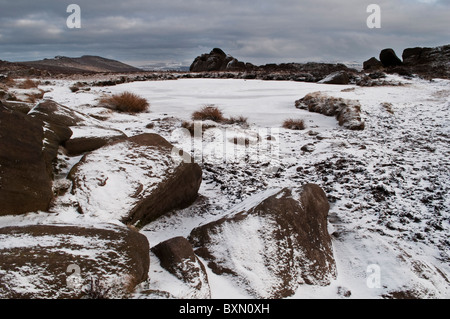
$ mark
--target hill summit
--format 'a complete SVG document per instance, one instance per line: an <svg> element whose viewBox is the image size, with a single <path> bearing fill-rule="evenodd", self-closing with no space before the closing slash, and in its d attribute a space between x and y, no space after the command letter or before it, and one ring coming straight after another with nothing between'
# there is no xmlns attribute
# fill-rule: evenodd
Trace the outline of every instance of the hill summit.
<svg viewBox="0 0 450 319"><path fill-rule="evenodd" d="M35 61L17 62L17 64L37 69L51 71L51 72L72 73L97 72L138 72L142 70L118 61L97 56L83 55L85 56L74 58L63 56L57 56L52 59L46 59Z"/></svg>

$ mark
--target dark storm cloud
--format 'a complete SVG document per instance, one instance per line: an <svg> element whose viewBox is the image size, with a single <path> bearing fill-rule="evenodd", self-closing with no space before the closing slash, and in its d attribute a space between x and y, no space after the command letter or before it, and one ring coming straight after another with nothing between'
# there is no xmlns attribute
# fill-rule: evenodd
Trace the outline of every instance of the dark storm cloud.
<svg viewBox="0 0 450 319"><path fill-rule="evenodd" d="M13 1L0 0L0 59L11 60L28 60L60 55L77 56L85 54L95 54L137 64L143 64L150 61L176 61L188 63L200 54L209 51L214 47L220 47L239 59L256 63L333 60L362 60L375 55L383 48L392 47L400 54L405 47L416 46L435 46L449 43L450 36L448 20L450 9L448 1L418 0L380 0L382 29L369 29L365 23L369 15L366 11L367 6L375 1L350 0L345 2L334 0L284 0L280 1L260 0L247 1L229 0L172 0L88 1L84 0L52 1L19 0ZM71 2L81 6L82 29L69 29L66 25L67 14L66 9Z"/></svg>

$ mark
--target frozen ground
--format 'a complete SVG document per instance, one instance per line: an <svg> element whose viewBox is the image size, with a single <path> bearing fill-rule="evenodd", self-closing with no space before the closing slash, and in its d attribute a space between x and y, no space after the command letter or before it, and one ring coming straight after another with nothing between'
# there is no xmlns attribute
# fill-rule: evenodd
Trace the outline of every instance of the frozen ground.
<svg viewBox="0 0 450 319"><path fill-rule="evenodd" d="M175 236L188 236L192 229L236 209L235 205L251 205L262 192L275 188L315 183L324 189L331 203L329 222L338 273L337 279L328 287L300 287L293 298L378 298L382 296L415 296L423 298L450 298L450 258L449 254L450 180L450 81L440 80L429 81L388 76L388 80L402 86L360 87L291 82L191 79L155 82L137 82L73 93L69 89L71 82L59 80L41 88L49 91L45 97L85 113L106 118L104 125L124 131L128 136L146 132L155 132L194 155L203 168L203 180L198 201L185 210L174 212L145 227L142 231L148 238L152 246ZM316 90L332 96L359 100L366 125L365 131L350 131L339 127L335 119L295 108L293 102ZM223 110L225 116L246 116L250 127L222 126L205 131L203 139L193 139L180 128L181 122L190 119L190 114L206 104L214 104ZM150 111L139 115L117 114L95 107L98 98L103 94L131 91L147 98L151 105ZM0 226L29 223L59 222L92 223L95 219L81 216L74 210L61 205L53 214L38 213L20 217L0 217ZM161 268L156 257L151 254L150 288L167 291L177 298L189 297L190 292L180 281ZM207 269L213 298L251 298L226 276L217 276ZM286 118L303 118L308 126L305 131L291 131L280 128ZM72 165L81 157L65 159ZM235 144L235 138L245 142ZM145 128L153 122L154 128Z"/></svg>

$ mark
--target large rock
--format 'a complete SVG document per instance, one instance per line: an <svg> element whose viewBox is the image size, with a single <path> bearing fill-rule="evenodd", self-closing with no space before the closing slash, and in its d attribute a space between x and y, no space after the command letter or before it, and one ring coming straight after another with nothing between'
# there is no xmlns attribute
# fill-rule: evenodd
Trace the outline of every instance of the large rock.
<svg viewBox="0 0 450 319"><path fill-rule="evenodd" d="M46 163L43 151L43 143L44 135L43 128L40 122L19 112L12 111L3 106L0 101L0 215L19 214L41 210L44 211L48 210L51 201L53 197L51 180L46 170Z"/></svg>
<svg viewBox="0 0 450 319"><path fill-rule="evenodd" d="M380 60L384 67L389 67L400 66L403 64L401 60L399 59L394 50L389 48L390 49L385 49L380 52Z"/></svg>
<svg viewBox="0 0 450 319"><path fill-rule="evenodd" d="M191 158L185 154L183 161L178 152L174 152L174 147L162 137L156 134L143 134L113 142L95 151L86 154L76 166L71 170L69 177L73 182L73 193L79 204L81 212L107 219L117 219L127 224L144 225L152 221L171 210L188 206L196 199L202 179L202 171L199 165L191 162Z"/></svg>
<svg viewBox="0 0 450 319"><path fill-rule="evenodd" d="M336 269L331 240L327 230L328 200L322 189L316 185L310 184L298 189L269 190L246 201L221 219L193 230L189 238L197 254L208 261L208 266L217 274L227 274L235 277L236 283L247 290L252 295L259 298L281 298L292 296L301 285L329 285L336 276Z"/></svg>
<svg viewBox="0 0 450 319"><path fill-rule="evenodd" d="M231 56L226 54L225 52L218 48L214 48L209 54L204 54L196 58L190 67L190 72L198 72L221 71L245 71L246 67L245 63L239 61Z"/></svg>
<svg viewBox="0 0 450 319"><path fill-rule="evenodd" d="M371 58L363 63L363 69L366 71L374 71L379 70L383 68L383 64L377 59L374 57Z"/></svg>
<svg viewBox="0 0 450 319"><path fill-rule="evenodd" d="M365 130L365 123L361 117L361 106L358 101L340 98L331 97L321 92L314 92L309 94L308 94L303 98L295 102L295 106L300 109L306 109L312 112L319 113L328 116L335 116L339 123L339 125L351 130Z"/></svg>
<svg viewBox="0 0 450 319"><path fill-rule="evenodd" d="M350 80L348 73L344 71L337 71L339 72L334 72L330 74L322 80L318 82L320 83L323 84L330 84L345 85L349 84Z"/></svg>
<svg viewBox="0 0 450 319"><path fill-rule="evenodd" d="M147 279L149 268L149 244L145 236L125 227L109 225L102 225L96 228L67 225L34 225L30 226L0 228L0 298L5 299L16 298L38 299L97 298L123 298L133 291L134 287ZM91 288L93 281L95 286Z"/></svg>
<svg viewBox="0 0 450 319"><path fill-rule="evenodd" d="M167 270L176 277L185 283L192 291L186 298L207 299L211 298L211 292L205 267L195 254L191 245L187 239L183 237L175 237L159 244L152 248L152 252L159 258L161 266Z"/></svg>

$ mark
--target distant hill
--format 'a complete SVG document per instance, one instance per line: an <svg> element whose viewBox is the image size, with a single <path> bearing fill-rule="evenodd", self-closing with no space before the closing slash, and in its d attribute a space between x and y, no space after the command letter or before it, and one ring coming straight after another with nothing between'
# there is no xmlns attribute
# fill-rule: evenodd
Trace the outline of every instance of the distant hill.
<svg viewBox="0 0 450 319"><path fill-rule="evenodd" d="M36 61L16 62L16 64L42 70L46 70L52 72L68 73L103 72L136 72L143 71L140 69L115 60L107 59L102 57L85 55L77 58L73 58L62 56L58 56L52 59L47 59Z"/></svg>

